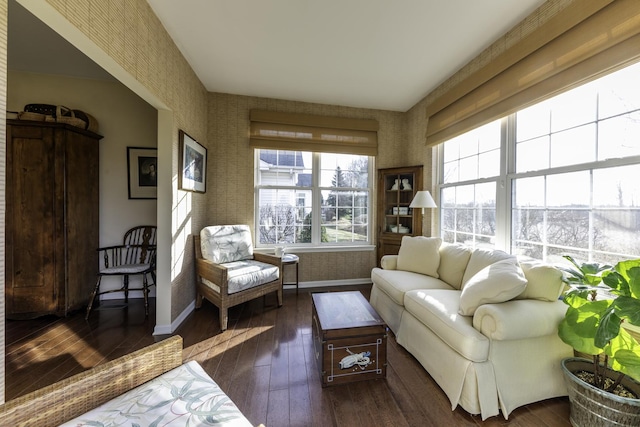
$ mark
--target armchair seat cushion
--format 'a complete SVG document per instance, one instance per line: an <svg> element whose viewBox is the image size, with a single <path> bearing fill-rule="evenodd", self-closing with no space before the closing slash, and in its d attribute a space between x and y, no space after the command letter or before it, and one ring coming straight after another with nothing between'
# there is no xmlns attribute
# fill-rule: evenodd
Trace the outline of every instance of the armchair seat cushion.
<svg viewBox="0 0 640 427"><path fill-rule="evenodd" d="M222 264L227 270L228 295L238 292L278 280L279 276L279 267L274 265L252 260L243 260ZM202 282L219 293L221 287L204 278L202 278Z"/></svg>
<svg viewBox="0 0 640 427"><path fill-rule="evenodd" d="M117 275L128 274L139 274L149 270L151 266L148 262L147 264L127 264L119 265L101 269L100 274L108 275L111 274Z"/></svg>

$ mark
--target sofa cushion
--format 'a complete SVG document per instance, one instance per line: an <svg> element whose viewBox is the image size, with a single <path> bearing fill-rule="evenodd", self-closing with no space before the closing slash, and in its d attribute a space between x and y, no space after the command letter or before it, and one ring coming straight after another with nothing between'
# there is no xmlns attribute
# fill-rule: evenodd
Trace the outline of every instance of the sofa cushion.
<svg viewBox="0 0 640 427"><path fill-rule="evenodd" d="M439 278L456 289L461 289L462 279L470 257L472 252L470 248L464 245L456 243L454 244L443 242L440 248L440 264L438 270Z"/></svg>
<svg viewBox="0 0 640 427"><path fill-rule="evenodd" d="M528 283L524 291L515 299L535 299L545 301L554 301L558 299L564 288L564 283L562 280L562 272L558 269L539 260L533 259L520 259L519 263L523 271Z"/></svg>
<svg viewBox="0 0 640 427"><path fill-rule="evenodd" d="M437 237L428 238L423 236L403 236L398 255L397 265L397 269L411 272L424 274L438 279L438 269L440 261L440 255L439 250L442 240L441 238Z"/></svg>
<svg viewBox="0 0 640 427"><path fill-rule="evenodd" d="M402 306L404 303L404 296L407 291L418 289L452 289L449 285L438 279L422 274L399 270L386 270L379 268L373 268L371 274L372 282L376 284L379 289L387 295L397 304Z"/></svg>
<svg viewBox="0 0 640 427"><path fill-rule="evenodd" d="M477 273L484 268L496 262L506 259L515 258L505 252L498 250L480 248L473 250L470 257L462 279L462 289L469 280Z"/></svg>
<svg viewBox="0 0 640 427"><path fill-rule="evenodd" d="M253 252L252 239L250 229L247 225L225 225L221 226L211 226L203 228L200 233L201 239L201 249L203 258L218 264L249 259L253 259Z"/></svg>
<svg viewBox="0 0 640 427"><path fill-rule="evenodd" d="M472 316L478 307L485 304L505 302L514 298L523 292L527 284L527 281L521 268L515 258L511 258L505 260L499 261L486 267L474 275L465 285L461 292L460 301L459 313L465 316Z"/></svg>
<svg viewBox="0 0 640 427"><path fill-rule="evenodd" d="M458 312L461 291L452 289L445 290L441 289L433 289L431 290L418 290L410 291L405 294L405 310L424 324L448 345L464 357L475 362L482 362L487 360L489 355L489 340L472 326L472 318L461 316Z"/></svg>

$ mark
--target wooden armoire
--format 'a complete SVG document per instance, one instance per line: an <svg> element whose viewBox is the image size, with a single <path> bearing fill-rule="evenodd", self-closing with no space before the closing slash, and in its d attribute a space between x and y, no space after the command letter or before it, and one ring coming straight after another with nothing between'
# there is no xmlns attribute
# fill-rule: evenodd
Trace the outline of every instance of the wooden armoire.
<svg viewBox="0 0 640 427"><path fill-rule="evenodd" d="M67 124L7 119L6 176L5 272L6 317L10 319L27 319L49 314L65 316L71 311L85 307L90 293L95 283L98 265L99 227L99 145L100 135Z"/></svg>

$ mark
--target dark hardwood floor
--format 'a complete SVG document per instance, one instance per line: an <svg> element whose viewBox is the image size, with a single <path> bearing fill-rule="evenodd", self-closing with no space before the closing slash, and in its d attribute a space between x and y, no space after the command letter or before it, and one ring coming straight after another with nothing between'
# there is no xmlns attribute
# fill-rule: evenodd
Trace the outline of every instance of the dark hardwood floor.
<svg viewBox="0 0 640 427"><path fill-rule="evenodd" d="M322 389L314 358L311 330L311 299L309 290L293 291L285 290L284 307L277 309L274 294L230 309L229 329L220 334L217 308L205 301L202 308L193 313L176 332L184 338L183 360L197 360L254 424L263 423L268 427L299 426L514 426L569 426L569 404L567 398L556 398L518 408L505 420L501 415L484 421L457 407L453 412L444 393L414 358L397 344L393 336L388 341L388 367L386 380L365 381ZM63 319L49 317L26 321L6 320L6 400L11 399L152 343L154 322L144 319L142 300L133 300L126 309L120 301L105 303L93 312L87 323L82 312ZM368 299L370 286L327 289L328 290L360 290ZM149 319L156 318L153 307Z"/></svg>

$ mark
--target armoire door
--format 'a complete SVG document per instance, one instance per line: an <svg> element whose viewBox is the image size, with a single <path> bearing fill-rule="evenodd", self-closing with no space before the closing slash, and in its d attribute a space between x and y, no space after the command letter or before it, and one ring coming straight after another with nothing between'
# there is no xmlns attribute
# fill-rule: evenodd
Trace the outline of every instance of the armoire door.
<svg viewBox="0 0 640 427"><path fill-rule="evenodd" d="M7 140L6 231L6 309L7 317L20 318L22 314L35 313L54 313L58 310L59 284L64 278L63 261L56 258L56 245L65 244L59 233L59 226L56 222L56 216L64 208L63 201L57 196L55 174L57 153L53 130L43 127L7 127L8 136Z"/></svg>
<svg viewBox="0 0 640 427"><path fill-rule="evenodd" d="M64 299L60 301L62 314L67 315L69 311L86 307L89 296L94 287L97 275L99 238L99 147L95 139L81 133L66 131L64 135L65 140L65 169L64 173L66 185L65 204L64 231L66 235L66 263L67 273Z"/></svg>

